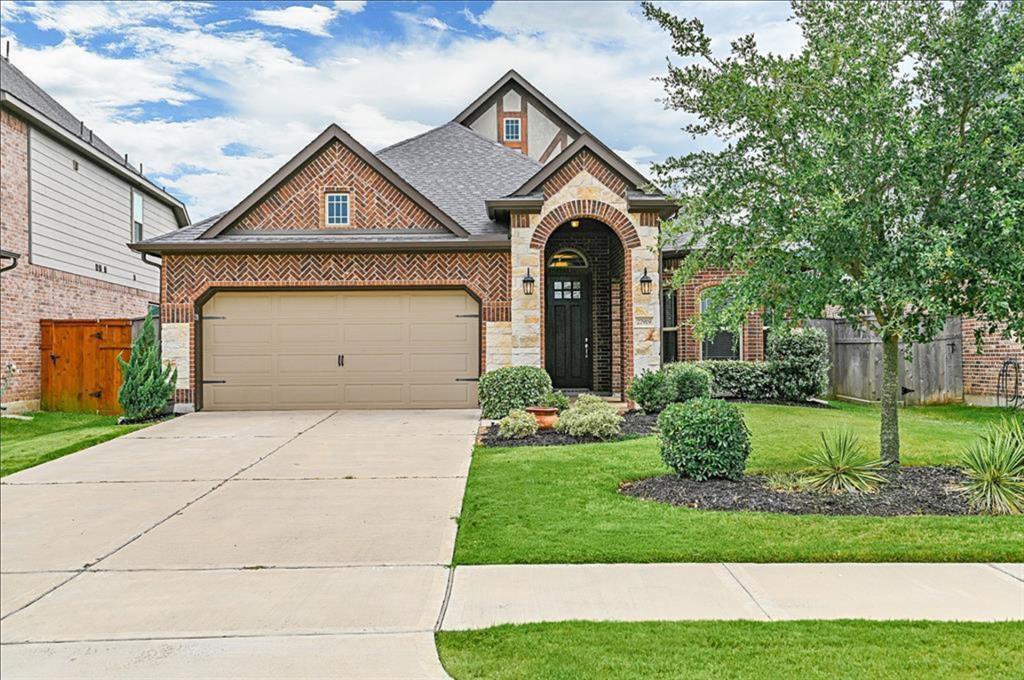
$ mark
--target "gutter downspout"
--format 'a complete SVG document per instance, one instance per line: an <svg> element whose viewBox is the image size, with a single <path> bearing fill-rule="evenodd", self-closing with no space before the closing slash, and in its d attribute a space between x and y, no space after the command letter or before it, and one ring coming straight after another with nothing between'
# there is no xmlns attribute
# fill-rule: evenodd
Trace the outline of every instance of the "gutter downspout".
<svg viewBox="0 0 1024 680"><path fill-rule="evenodd" d="M13 269L17 267L19 262L20 254L5 251L0 255L0 259L8 259L13 260L11 264L6 266L0 267L0 273L8 271Z"/></svg>
<svg viewBox="0 0 1024 680"><path fill-rule="evenodd" d="M154 262L147 259L151 254L151 253L144 252L140 254L143 262L151 266L161 269L162 267L162 262Z"/></svg>

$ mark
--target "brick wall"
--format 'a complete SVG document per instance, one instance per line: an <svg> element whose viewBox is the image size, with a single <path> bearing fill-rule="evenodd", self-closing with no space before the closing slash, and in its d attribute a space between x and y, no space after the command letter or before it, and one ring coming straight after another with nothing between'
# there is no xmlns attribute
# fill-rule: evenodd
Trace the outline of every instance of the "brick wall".
<svg viewBox="0 0 1024 680"><path fill-rule="evenodd" d="M327 228L325 213L325 194L329 192L349 192L350 210L350 224L341 228L387 230L408 228L446 230L441 224L340 142L335 140L312 158L297 172L278 187L235 223L232 229L240 231L269 230L311 230Z"/></svg>
<svg viewBox="0 0 1024 680"><path fill-rule="evenodd" d="M157 301L155 294L30 264L29 259L28 152L28 124L6 111L0 113L0 248L22 254L17 268L0 274L0 369L13 361L18 370L3 400L14 410L36 407L39 399L40 359L40 319L137 317L145 314L149 303Z"/></svg>
<svg viewBox="0 0 1024 680"><path fill-rule="evenodd" d="M163 258L162 303L162 320L167 324L189 324L188 387L177 390L177 403L191 403L196 386L194 373L196 346L193 320L197 300L212 288L292 288L335 287L339 288L408 287L462 287L475 295L481 302L482 331L480 341L482 367L487 365L486 323L510 321L510 257L508 252L451 252L447 253L339 253L194 255L174 255Z"/></svg>
<svg viewBox="0 0 1024 680"><path fill-rule="evenodd" d="M677 293L677 309L679 324L677 355L680 361L696 361L701 359L701 343L693 336L693 324L690 320L694 320L700 315L700 299L702 291L721 283L727 276L728 272L718 269L707 269L699 273L688 281ZM760 313L749 314L743 329L743 335L741 343L741 359L749 361L759 361L764 359L763 326ZM669 260L665 264L665 276L668 281L677 262Z"/></svg>
<svg viewBox="0 0 1024 680"><path fill-rule="evenodd" d="M984 328L985 324L975 319L963 319L962 324L964 394L980 397L995 397L999 372L1006 360L1016 359L1024 372L1024 344L1017 340L996 334L983 334L984 341L980 352L977 346L974 335L977 328Z"/></svg>

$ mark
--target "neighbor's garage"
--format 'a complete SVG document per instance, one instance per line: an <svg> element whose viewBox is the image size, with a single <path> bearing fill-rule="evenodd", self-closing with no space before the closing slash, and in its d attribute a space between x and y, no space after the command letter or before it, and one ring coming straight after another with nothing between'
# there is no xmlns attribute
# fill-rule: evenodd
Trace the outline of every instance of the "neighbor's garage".
<svg viewBox="0 0 1024 680"><path fill-rule="evenodd" d="M202 409L213 410L352 408L460 408L476 406L480 355L478 302L462 290L412 291L219 292L202 306L201 353Z"/></svg>

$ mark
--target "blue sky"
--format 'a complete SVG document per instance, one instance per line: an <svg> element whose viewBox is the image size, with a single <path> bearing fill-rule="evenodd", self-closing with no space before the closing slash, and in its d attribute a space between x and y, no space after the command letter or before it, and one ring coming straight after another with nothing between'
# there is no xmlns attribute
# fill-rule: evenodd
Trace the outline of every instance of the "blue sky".
<svg viewBox="0 0 1024 680"><path fill-rule="evenodd" d="M509 68L515 68L595 134L640 169L668 155L716 145L716 139L691 139L679 129L687 121L681 113L665 110L658 100L662 87L651 79L663 73L671 45L662 32L641 17L638 3L628 2L285 2L37 2L1 0L0 37L11 42L11 61L133 162L143 162L148 175L186 201L194 221L227 208L242 198L333 121L373 150L447 122ZM730 39L753 32L761 48L787 54L799 48L800 38L787 2L733 2L663 2L679 15L700 17L719 51L727 51Z"/></svg>

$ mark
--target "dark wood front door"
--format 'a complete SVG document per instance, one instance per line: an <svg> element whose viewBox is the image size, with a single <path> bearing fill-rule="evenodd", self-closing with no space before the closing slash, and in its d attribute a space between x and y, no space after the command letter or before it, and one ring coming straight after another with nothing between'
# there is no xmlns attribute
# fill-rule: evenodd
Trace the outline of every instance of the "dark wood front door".
<svg viewBox="0 0 1024 680"><path fill-rule="evenodd" d="M546 367L556 388L590 388L592 384L590 279L588 275L577 274L573 275L549 272L546 284Z"/></svg>

